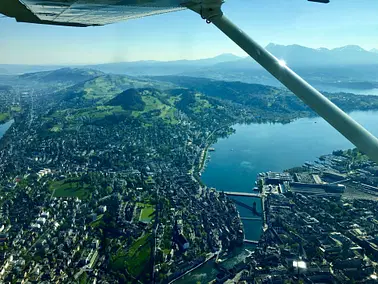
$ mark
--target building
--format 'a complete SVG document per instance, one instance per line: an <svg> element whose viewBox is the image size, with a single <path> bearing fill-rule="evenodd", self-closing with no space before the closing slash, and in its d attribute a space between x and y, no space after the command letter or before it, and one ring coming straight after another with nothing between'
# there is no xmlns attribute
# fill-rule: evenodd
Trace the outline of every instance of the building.
<svg viewBox="0 0 378 284"><path fill-rule="evenodd" d="M7 234L0 234L0 243L5 242L9 239L8 238Z"/></svg>
<svg viewBox="0 0 378 284"><path fill-rule="evenodd" d="M177 243L181 250L187 250L189 247L189 243L188 241L183 234L179 234L177 238Z"/></svg>
<svg viewBox="0 0 378 284"><path fill-rule="evenodd" d="M99 206L98 211L103 214L104 213L107 211L107 206L105 205L101 205L103 206Z"/></svg>
<svg viewBox="0 0 378 284"><path fill-rule="evenodd" d="M288 173L282 173L272 172L268 172L266 176L265 181L268 184L272 184L277 185L281 183L287 182L291 182L293 181L292 176Z"/></svg>

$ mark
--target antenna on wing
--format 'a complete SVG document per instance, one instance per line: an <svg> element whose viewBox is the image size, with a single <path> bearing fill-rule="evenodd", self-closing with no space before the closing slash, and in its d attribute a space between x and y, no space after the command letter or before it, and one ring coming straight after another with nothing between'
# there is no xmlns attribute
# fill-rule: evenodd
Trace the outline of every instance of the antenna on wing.
<svg viewBox="0 0 378 284"><path fill-rule="evenodd" d="M373 160L378 163L378 139L369 132L333 103L294 72L280 60L279 60L268 51L257 43L234 24L224 15L221 9L223 2L222 0L211 0L200 3L186 5L188 8L198 13L207 20L211 22L255 60L305 103L315 111L358 148ZM316 1L320 3L326 1Z"/></svg>

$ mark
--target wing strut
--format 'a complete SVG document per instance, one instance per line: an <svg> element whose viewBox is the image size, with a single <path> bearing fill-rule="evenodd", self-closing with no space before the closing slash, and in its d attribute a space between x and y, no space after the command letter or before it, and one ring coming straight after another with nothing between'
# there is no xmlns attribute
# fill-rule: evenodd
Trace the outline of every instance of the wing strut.
<svg viewBox="0 0 378 284"><path fill-rule="evenodd" d="M211 22L262 66L305 103L315 111L359 149L370 157L374 161L378 163L378 139L369 132L333 103L294 72L286 66L285 62L279 60L269 52L258 44L234 24L221 12L222 0L211 0L206 3L190 5L186 6L190 9L200 14L209 23Z"/></svg>

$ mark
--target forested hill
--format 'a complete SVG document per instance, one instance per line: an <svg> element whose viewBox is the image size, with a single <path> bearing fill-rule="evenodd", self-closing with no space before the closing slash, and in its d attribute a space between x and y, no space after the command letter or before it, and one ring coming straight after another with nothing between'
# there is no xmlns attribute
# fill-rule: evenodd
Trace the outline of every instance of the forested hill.
<svg viewBox="0 0 378 284"><path fill-rule="evenodd" d="M274 111L278 114L296 111L303 112L307 112L311 110L292 93L284 88L279 88L257 84L249 84L241 82L231 82L221 81L203 78L199 78L183 76L157 76L152 79L172 83L190 89L195 90L207 96L223 99L247 106L257 110ZM357 95L349 93L323 93L330 99L345 111L362 110L374 110L378 109L378 96Z"/></svg>
<svg viewBox="0 0 378 284"><path fill-rule="evenodd" d="M51 103L55 109L66 110L72 115L79 112L84 114L85 119L95 118L122 113L128 113L139 119L146 116L150 117L157 116L172 122L176 110L193 113L194 118L199 119L211 109L215 109L220 112L219 105L230 104L237 105L247 110L248 114L242 116L251 121L274 121L287 122L296 118L315 115L306 105L290 92L283 88L278 88L264 85L222 81L210 79L181 76L136 77L121 75L107 74L87 69L65 69L28 74L20 76L7 76L3 81L8 83L1 86L1 95L4 100L11 103L0 105L0 118L5 121L22 112L23 104L27 102L30 90L34 90L34 96L43 96L44 103ZM347 93L326 93L328 97L345 111L362 110L378 110L378 96L364 96ZM15 95L23 91L25 102L17 106L11 104ZM136 112L141 111L142 117ZM200 107L204 111L199 111Z"/></svg>

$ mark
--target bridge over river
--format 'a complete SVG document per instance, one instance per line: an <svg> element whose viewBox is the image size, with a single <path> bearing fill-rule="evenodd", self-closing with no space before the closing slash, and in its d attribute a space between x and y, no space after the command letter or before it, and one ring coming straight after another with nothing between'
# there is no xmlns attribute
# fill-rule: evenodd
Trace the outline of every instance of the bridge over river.
<svg viewBox="0 0 378 284"><path fill-rule="evenodd" d="M258 212L255 208L245 203L235 199L233 199L234 203L245 208L249 210L255 215L260 217L260 221L261 219L262 213ZM232 192L223 192L228 196L240 196L249 197L260 198L261 196L260 194L250 193ZM254 218L248 218L245 217L240 219L249 220L257 220Z"/></svg>
<svg viewBox="0 0 378 284"><path fill-rule="evenodd" d="M261 194L259 193L255 193L239 192L224 192L226 195L231 196L238 196L251 197L260 198L261 196Z"/></svg>

